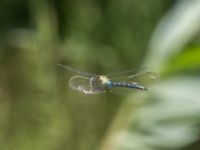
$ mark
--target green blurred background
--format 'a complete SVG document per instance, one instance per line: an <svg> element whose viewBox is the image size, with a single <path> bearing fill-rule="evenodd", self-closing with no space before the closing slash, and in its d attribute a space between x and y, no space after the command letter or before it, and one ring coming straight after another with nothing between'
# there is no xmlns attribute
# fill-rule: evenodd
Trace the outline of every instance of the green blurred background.
<svg viewBox="0 0 200 150"><path fill-rule="evenodd" d="M5 0L0 0L0 150L7 150L172 150L200 150L200 144L200 24L200 0L195 0L166 1L162 0L126 0L122 1L112 0L23 0L16 1ZM98 95L87 95L71 90L68 86L68 81L73 74L57 67L55 63L59 63L99 74L105 74L145 66L151 71L158 72L161 76L160 81L147 92L135 92L125 95L116 95L109 93Z"/></svg>

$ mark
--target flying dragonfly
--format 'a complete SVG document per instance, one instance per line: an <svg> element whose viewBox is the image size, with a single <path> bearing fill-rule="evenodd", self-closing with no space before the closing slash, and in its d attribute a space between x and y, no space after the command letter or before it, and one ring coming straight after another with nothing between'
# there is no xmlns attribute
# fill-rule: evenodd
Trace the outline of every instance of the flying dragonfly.
<svg viewBox="0 0 200 150"><path fill-rule="evenodd" d="M145 87L145 84L140 84L143 83L149 83L149 82L157 80L160 76L154 72L143 72L134 74L132 73L136 71L135 70L131 70L114 73L106 75L100 75L91 73L83 72L73 68L61 64L57 64L58 66L63 68L76 74L77 75L72 76L69 81L69 86L74 90L76 90L85 94L98 94L102 93L109 92L115 93L115 91L124 91L121 89L127 89L131 90L135 89L145 91L149 90Z"/></svg>

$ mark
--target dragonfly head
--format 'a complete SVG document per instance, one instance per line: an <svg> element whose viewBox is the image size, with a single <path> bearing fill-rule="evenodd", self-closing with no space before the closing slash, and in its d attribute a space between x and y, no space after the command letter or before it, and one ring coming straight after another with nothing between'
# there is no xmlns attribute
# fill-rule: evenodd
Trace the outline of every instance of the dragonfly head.
<svg viewBox="0 0 200 150"><path fill-rule="evenodd" d="M103 75L97 75L90 78L90 85L92 88L105 90L110 81L108 77Z"/></svg>

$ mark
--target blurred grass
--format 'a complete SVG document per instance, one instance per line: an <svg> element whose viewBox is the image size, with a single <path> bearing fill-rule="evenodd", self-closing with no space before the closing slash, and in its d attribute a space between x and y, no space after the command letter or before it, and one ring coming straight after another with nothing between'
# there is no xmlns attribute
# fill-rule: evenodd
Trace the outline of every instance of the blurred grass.
<svg viewBox="0 0 200 150"><path fill-rule="evenodd" d="M131 1L107 1L75 0L46 1L22 0L17 3L1 0L0 5L0 31L1 35L0 50L0 148L6 150L21 150L25 149L32 150L69 150L91 150L96 149L109 150L120 149L133 150L137 149L144 150L174 149L187 148L198 149L199 117L199 67L200 62L199 49L199 38L198 15L199 2L194 0L190 2L157 1L153 0ZM81 94L68 88L68 81L72 74L56 67L57 62L87 71L103 74L135 68L142 64L150 69L161 73L161 81L148 93L134 93L130 95L120 96L111 94L95 95L90 96ZM197 140L195 147L189 145ZM191 22L186 24L188 17ZM190 10L196 10L191 13Z"/></svg>
<svg viewBox="0 0 200 150"><path fill-rule="evenodd" d="M172 58L165 68L166 68L164 72L165 75L170 74L177 73L177 75L180 71L180 75L182 73L187 73L193 75L191 74L198 76L200 72L199 73L200 63L200 59L199 61L200 55L200 49L197 45L197 47L190 47L185 49L182 53L177 56L174 56L174 58Z"/></svg>

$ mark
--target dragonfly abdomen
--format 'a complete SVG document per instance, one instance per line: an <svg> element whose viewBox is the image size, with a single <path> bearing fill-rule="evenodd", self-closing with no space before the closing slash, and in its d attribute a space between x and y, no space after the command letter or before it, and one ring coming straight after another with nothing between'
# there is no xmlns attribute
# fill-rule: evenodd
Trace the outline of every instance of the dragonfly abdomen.
<svg viewBox="0 0 200 150"><path fill-rule="evenodd" d="M122 87L131 88L143 90L148 90L146 88L141 85L137 84L139 83L133 82L112 82L112 86L115 87Z"/></svg>

